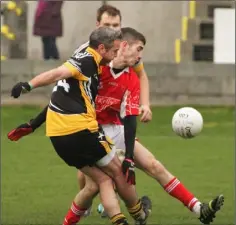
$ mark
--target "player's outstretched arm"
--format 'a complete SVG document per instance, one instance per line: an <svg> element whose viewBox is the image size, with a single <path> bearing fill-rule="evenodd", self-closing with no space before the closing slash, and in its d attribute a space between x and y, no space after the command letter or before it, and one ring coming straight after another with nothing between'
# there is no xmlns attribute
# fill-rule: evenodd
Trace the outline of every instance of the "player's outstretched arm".
<svg viewBox="0 0 236 225"><path fill-rule="evenodd" d="M136 116L132 115L131 115L124 117L124 127L125 145L126 149L125 158L123 162L122 167L123 172L125 175L128 183L136 185L135 179L134 162L134 148L136 132L137 125Z"/></svg>
<svg viewBox="0 0 236 225"><path fill-rule="evenodd" d="M49 85L50 84L54 83L60 80L68 78L72 76L72 74L71 70L64 65L63 65L59 67L43 73L38 75L28 82L20 82L15 85L12 89L11 94L12 97L17 98L23 93L26 93L30 91L34 88L36 88Z"/></svg>
<svg viewBox="0 0 236 225"><path fill-rule="evenodd" d="M47 106L33 119L32 119L27 123L22 124L10 131L7 136L8 136L8 139L12 141L17 141L23 137L28 135L32 133L46 121L46 117L48 106Z"/></svg>

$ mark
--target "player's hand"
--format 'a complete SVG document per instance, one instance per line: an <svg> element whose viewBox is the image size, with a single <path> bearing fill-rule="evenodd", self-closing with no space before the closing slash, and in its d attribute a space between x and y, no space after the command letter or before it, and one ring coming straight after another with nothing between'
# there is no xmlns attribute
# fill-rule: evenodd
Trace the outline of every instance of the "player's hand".
<svg viewBox="0 0 236 225"><path fill-rule="evenodd" d="M152 120L152 112L149 106L147 105L142 105L140 108L140 112L141 116L140 121L143 122L148 122Z"/></svg>
<svg viewBox="0 0 236 225"><path fill-rule="evenodd" d="M125 175L127 182L128 183L132 185L135 185L136 184L135 177L135 165L133 161L133 159L127 158L125 158L122 164L122 170L124 175Z"/></svg>
<svg viewBox="0 0 236 225"><path fill-rule="evenodd" d="M11 92L11 96L15 98L18 98L20 95L31 91L31 87L29 83L27 82L21 82L17 83L12 89Z"/></svg>
<svg viewBox="0 0 236 225"><path fill-rule="evenodd" d="M30 124L31 123L25 123L23 124L22 124L8 133L8 135L7 135L9 140L13 141L17 141L24 136L28 135L33 132L34 132L34 130Z"/></svg>

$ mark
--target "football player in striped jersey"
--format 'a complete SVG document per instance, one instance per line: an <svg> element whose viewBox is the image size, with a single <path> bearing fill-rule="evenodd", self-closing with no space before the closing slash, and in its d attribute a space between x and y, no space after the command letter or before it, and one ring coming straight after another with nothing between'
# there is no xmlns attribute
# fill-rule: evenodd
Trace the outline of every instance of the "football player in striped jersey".
<svg viewBox="0 0 236 225"><path fill-rule="evenodd" d="M53 91L47 112L46 125L46 134L50 139L55 150L60 157L68 165L76 168L80 170L85 174L86 182L85 187L76 195L77 203L73 202L72 206L64 221L64 225L70 225L78 223L86 210L90 205L94 195L91 191L91 186L98 185L101 199L107 211L113 225L129 225L126 217L121 213L119 203L113 188L113 180L117 188L118 193L125 202L127 208L130 214L135 220L136 224L145 225L149 214L144 211L142 202L138 199L135 186L129 184L135 184L134 164L128 158L121 164L116 154L116 150L111 140L106 136L96 120L95 99L97 95L99 80L101 73L100 68L102 64L106 65L116 56L119 49L122 38L122 32L106 27L100 27L92 32L89 39L89 46L84 52L79 55L70 57L63 65L40 74L28 82L19 82L12 88L11 97L18 98L22 94L30 91L35 88L48 85L58 81ZM133 158L133 148L126 149L129 151L129 157Z"/></svg>

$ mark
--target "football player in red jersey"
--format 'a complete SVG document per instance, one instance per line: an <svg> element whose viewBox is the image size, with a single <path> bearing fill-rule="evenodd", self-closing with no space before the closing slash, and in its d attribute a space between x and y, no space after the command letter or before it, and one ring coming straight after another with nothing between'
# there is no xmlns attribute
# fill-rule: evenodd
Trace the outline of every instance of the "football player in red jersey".
<svg viewBox="0 0 236 225"><path fill-rule="evenodd" d="M139 81L132 67L133 64L142 57L142 53L145 43L145 38L140 37L139 40L133 40L131 34L135 31L130 28L122 28L123 39L131 43L128 48L124 42L118 53L116 60L115 59L110 63L109 67L103 67L99 90L96 99L96 106L97 120L102 127L106 135L113 140L121 160L126 158L127 139L126 134L128 125L126 120L131 117L135 118L139 112L139 96L140 90ZM201 222L205 224L209 224L215 216L216 211L218 211L223 204L224 198L222 195L218 196L207 204L199 201L184 185L161 164L148 149L145 148L140 142L136 140L134 146L134 162L136 166L161 184L161 185L168 194L182 202L189 210L198 215ZM114 69L113 66L120 58L126 59L120 69ZM78 170L78 177L80 184L80 188L83 188L84 183L83 174ZM116 64L114 68L118 68Z"/></svg>
<svg viewBox="0 0 236 225"><path fill-rule="evenodd" d="M140 82L133 68L128 65L134 65L137 61L141 59L144 46L146 42L145 38L142 34L131 28L121 28L123 39L121 48L119 50L120 57L123 57L124 61L121 69L115 69L112 67L112 63L108 66L101 66L102 74L99 83L98 92L95 103L97 117L99 113L103 114L103 119L106 118L106 124L113 123L121 124L120 117L123 121L124 125L124 132L125 148L126 150L124 158L124 162L131 163L134 165L133 160L133 156L129 155L129 153L134 147L136 131L136 118L140 113L139 107L140 99ZM81 185L81 189L83 189L82 185L84 184L89 186L91 191L91 195L94 196L99 192L98 186L90 180L87 181L82 174L79 178ZM77 194L73 201L72 206L65 217L64 225L71 225L66 222L70 220L76 221L73 204L77 204L81 195ZM146 196L141 200L144 206L147 214L151 207L151 202ZM133 179L135 179L134 175L127 174L126 176L127 182L131 184L134 183ZM136 224L145 225L147 220L143 221L136 221ZM129 212L134 214L135 212ZM98 116L97 119L99 123Z"/></svg>

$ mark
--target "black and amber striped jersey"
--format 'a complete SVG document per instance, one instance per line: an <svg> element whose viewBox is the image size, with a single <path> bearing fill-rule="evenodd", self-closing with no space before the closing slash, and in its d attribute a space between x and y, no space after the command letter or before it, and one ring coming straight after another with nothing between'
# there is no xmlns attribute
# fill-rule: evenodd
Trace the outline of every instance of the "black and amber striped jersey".
<svg viewBox="0 0 236 225"><path fill-rule="evenodd" d="M53 90L47 114L46 129L47 136L59 136L66 135L87 129L93 132L98 130L98 124L96 120L95 103L99 82L100 68L99 64L102 58L96 51L89 47L88 47L83 51L76 51L68 61L63 64L71 71L72 77L64 80L60 80L56 85Z"/></svg>

